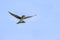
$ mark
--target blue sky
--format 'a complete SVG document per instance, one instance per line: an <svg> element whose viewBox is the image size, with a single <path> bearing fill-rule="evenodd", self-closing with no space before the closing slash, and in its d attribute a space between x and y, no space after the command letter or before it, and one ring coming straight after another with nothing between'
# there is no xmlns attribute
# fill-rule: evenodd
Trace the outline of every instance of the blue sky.
<svg viewBox="0 0 60 40"><path fill-rule="evenodd" d="M0 0L0 40L60 40L60 0ZM23 15L28 15L26 16L31 15L38 15L29 19L24 20L27 22L23 24L16 24L19 20L15 18L8 13L8 11L12 12L20 16Z"/></svg>

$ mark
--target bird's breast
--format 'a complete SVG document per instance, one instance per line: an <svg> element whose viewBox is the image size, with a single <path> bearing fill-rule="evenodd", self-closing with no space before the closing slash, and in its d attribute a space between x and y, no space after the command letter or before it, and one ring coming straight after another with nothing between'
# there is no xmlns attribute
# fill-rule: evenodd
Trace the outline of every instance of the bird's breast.
<svg viewBox="0 0 60 40"><path fill-rule="evenodd" d="M21 18L20 21L21 22L25 19Z"/></svg>

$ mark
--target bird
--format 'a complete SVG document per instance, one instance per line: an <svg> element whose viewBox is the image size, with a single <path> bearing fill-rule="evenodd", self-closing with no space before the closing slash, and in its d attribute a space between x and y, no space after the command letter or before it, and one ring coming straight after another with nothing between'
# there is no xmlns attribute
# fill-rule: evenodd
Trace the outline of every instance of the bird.
<svg viewBox="0 0 60 40"><path fill-rule="evenodd" d="M26 15L19 16L9 11L8 12L8 13L18 19L20 20L17 22L17 24L21 23L25 23L24 19L30 18L34 16L25 16ZM35 16L37 15L33 15Z"/></svg>

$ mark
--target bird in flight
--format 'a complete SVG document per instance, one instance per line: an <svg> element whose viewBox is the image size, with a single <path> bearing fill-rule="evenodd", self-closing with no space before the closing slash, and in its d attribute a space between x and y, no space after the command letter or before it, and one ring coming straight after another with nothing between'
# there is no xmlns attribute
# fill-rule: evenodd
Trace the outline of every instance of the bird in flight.
<svg viewBox="0 0 60 40"><path fill-rule="evenodd" d="M29 16L22 15L21 17L8 11L10 15L11 15L17 18L18 19L20 20L16 23L18 24L21 23L25 23L24 19L30 18L34 16ZM33 15L35 16L37 15Z"/></svg>

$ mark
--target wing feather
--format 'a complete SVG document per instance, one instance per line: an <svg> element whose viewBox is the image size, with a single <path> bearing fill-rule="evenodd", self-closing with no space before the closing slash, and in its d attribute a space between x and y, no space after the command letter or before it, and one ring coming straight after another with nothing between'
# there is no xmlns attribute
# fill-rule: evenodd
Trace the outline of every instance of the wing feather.
<svg viewBox="0 0 60 40"><path fill-rule="evenodd" d="M23 19L25 19L33 17L33 16L28 16ZM33 15L35 16L37 15Z"/></svg>
<svg viewBox="0 0 60 40"><path fill-rule="evenodd" d="M19 17L19 16L12 13L8 11L11 15L19 19L21 19L21 17Z"/></svg>

